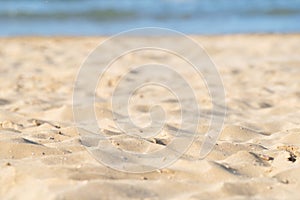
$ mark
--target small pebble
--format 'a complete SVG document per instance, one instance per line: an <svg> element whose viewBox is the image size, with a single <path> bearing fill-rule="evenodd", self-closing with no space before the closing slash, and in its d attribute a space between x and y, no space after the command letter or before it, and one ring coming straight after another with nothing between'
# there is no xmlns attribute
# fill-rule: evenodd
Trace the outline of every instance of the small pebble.
<svg viewBox="0 0 300 200"><path fill-rule="evenodd" d="M261 154L261 155L258 156L263 160L269 161L274 160L274 158L270 156Z"/></svg>

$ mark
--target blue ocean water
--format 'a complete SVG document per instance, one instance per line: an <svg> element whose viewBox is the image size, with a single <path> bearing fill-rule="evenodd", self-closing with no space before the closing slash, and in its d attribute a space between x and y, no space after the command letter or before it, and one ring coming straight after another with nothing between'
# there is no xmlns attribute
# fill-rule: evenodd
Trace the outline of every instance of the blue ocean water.
<svg viewBox="0 0 300 200"><path fill-rule="evenodd" d="M216 34L239 33L281 33L300 32L300 0L50 0L46 1L42 0L0 0L0 36L31 35L103 35L114 34L129 29L143 27L155 26L169 28L189 34Z"/></svg>

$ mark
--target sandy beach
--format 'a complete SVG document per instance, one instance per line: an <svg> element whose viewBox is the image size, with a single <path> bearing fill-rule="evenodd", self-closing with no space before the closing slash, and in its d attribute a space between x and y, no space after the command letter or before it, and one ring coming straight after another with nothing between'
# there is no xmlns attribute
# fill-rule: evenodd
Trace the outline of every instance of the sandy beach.
<svg viewBox="0 0 300 200"><path fill-rule="evenodd" d="M72 105L73 86L79 68L89 54L106 37L16 37L0 38L0 199L149 199L298 199L300 195L300 58L300 34L250 34L248 35L190 36L203 46L217 67L222 78L226 94L227 114L223 130L212 152L204 159L199 159L199 152L203 137L198 137L189 150L176 162L167 168L148 173L138 174L123 173L109 168L96 161L82 144L73 120ZM137 146L119 137L121 148L138 151L143 150L144 146ZM104 131L114 134L116 130L110 126L110 121L104 121ZM145 144L151 149L161 148L161 142ZM116 77L111 76L107 86L108 89L114 85ZM198 130L199 134L205 133L207 126L199 126ZM102 111L109 110L108 104L99 104ZM172 101L164 101L166 108L173 108ZM109 114L102 112L99 117L103 119L109 118ZM206 99L201 103L205 106Z"/></svg>

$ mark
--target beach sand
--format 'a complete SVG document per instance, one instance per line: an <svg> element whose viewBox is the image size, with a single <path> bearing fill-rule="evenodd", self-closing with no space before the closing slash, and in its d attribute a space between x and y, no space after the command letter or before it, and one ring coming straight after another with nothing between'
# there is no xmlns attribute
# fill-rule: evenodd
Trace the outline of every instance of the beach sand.
<svg viewBox="0 0 300 200"><path fill-rule="evenodd" d="M227 113L223 131L213 151L204 159L199 159L199 152L201 144L201 137L197 138L189 150L175 163L167 168L144 174L132 174L120 172L106 167L95 160L82 144L73 122L72 103L73 86L78 70L85 59L105 37L36 37L0 38L0 199L250 199L299 199L300 193L300 35L290 34L287 35L238 35L216 36L191 36L204 47L216 65L222 77L226 93ZM124 140L122 148L139 151L143 148ZM105 131L113 134L115 130L107 125L112 121L107 121ZM113 75L108 82L107 89L114 85L115 78ZM205 133L207 126L199 126L199 133ZM172 101L165 101L166 108L172 108ZM106 104L100 104L102 110L110 110ZM162 145L151 143L150 148L154 149ZM109 114L101 114L102 119L109 118Z"/></svg>

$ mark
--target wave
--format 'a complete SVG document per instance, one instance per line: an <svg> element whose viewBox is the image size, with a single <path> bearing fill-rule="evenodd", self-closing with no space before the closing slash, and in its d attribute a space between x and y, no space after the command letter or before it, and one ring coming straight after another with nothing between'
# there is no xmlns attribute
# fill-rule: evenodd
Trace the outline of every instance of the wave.
<svg viewBox="0 0 300 200"><path fill-rule="evenodd" d="M134 18L137 14L135 12L127 11L122 11L109 9L105 10L99 10L95 9L95 10L82 11L76 12L66 12L62 11L58 12L30 12L26 11L10 12L1 12L0 14L0 18L9 18L13 19L30 20L43 20L47 19L56 20L82 19L91 20L126 20Z"/></svg>

